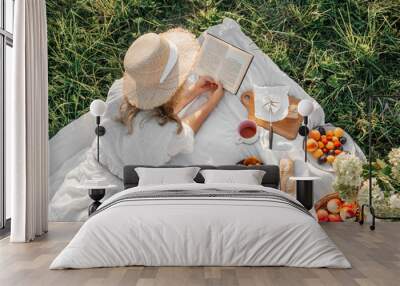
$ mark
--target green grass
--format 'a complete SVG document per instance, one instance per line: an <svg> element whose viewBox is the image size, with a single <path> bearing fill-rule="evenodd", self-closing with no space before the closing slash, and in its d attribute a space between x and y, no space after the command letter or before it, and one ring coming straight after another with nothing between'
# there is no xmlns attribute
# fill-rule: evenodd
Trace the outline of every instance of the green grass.
<svg viewBox="0 0 400 286"><path fill-rule="evenodd" d="M210 26L220 23L224 17L230 17L239 22L244 32L290 76L295 80L324 107L327 121L345 128L365 150L367 143L367 99L369 95L399 95L400 85L400 0L374 1L353 0L275 1L238 0L216 1L207 0L195 1L109 0L47 0L49 53L49 114L50 136L74 119L85 113L94 98L105 98L108 90L114 80L122 76L122 62L125 52L134 39L146 32L161 32L178 25L186 28L198 35ZM393 146L400 146L400 101L390 100L391 111L383 119L380 114L385 102L378 102L374 105L373 124L375 149L382 155Z"/></svg>

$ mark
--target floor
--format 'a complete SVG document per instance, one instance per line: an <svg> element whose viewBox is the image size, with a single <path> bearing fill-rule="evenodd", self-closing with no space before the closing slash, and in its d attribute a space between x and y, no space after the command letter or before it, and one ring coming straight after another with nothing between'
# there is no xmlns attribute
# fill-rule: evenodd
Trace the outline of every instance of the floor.
<svg viewBox="0 0 400 286"><path fill-rule="evenodd" d="M132 267L101 269L77 270L48 270L48 266L53 259L62 249L80 227L80 223L50 223L50 230L47 235L30 244L9 244L8 238L0 240L0 285L5 286L30 285L66 285L70 286L77 285L133 285L142 286L165 285L169 286L190 285L225 285L229 286L240 285L244 286L279 285L347 285L380 285L385 286L400 285L400 223L387 223L379 222L376 231L372 232L368 229L368 225L360 226L354 223L329 223L322 225L350 261L354 267L350 270L332 269L310 269L279 267Z"/></svg>

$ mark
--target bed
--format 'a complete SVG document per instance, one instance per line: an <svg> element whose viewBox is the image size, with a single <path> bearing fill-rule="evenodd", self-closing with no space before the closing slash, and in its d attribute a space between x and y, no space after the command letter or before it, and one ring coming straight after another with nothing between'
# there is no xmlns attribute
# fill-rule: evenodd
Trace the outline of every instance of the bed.
<svg viewBox="0 0 400 286"><path fill-rule="evenodd" d="M265 171L260 185L251 185L232 183L204 183L204 179L200 171L194 178L194 183L139 186L138 166L125 166L124 171L124 182L125 190L110 197L99 208L84 224L72 240L51 264L50 269L109 267L136 265L153 266L277 266L351 268L350 264L342 253L330 239L311 214L298 202L288 195L278 190L279 180L279 168L275 166L256 166L252 167L236 166L197 166L202 170L243 170L256 169Z"/></svg>

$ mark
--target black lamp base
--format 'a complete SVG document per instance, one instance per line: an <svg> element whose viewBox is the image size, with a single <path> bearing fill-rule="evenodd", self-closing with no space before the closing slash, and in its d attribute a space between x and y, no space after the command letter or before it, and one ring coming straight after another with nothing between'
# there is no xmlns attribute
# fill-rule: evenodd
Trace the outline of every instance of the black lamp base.
<svg viewBox="0 0 400 286"><path fill-rule="evenodd" d="M309 128L307 126L303 125L299 127L299 133L300 135L306 137L304 136L308 136L309 132Z"/></svg>
<svg viewBox="0 0 400 286"><path fill-rule="evenodd" d="M307 138L309 133L308 122L308 117L306 116L303 117L304 125L300 126L299 131L298 131L301 136L303 136L303 142L304 158L305 162L307 162Z"/></svg>
<svg viewBox="0 0 400 286"><path fill-rule="evenodd" d="M99 126L101 125L97 126L95 130L95 134L99 136L104 136L106 132L106 130L104 126Z"/></svg>
<svg viewBox="0 0 400 286"><path fill-rule="evenodd" d="M89 216L94 212L97 210L97 209L101 204L100 200L105 196L105 189L89 189L89 196L94 202L89 206L88 210Z"/></svg>

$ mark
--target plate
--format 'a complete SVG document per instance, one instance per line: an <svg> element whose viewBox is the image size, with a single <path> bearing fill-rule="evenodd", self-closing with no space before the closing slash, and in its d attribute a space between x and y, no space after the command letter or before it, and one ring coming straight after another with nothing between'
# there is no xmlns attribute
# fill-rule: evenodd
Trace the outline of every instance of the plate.
<svg viewBox="0 0 400 286"><path fill-rule="evenodd" d="M308 152L308 161L315 167L321 170L328 172L334 172L332 165L329 163L319 164L317 159L315 159L312 155L312 153ZM344 132L344 137L346 137L347 141L343 146L343 151L344 151L351 154L355 154L356 149L355 148L355 144L350 135L345 131ZM336 127L337 126L329 125L325 125L321 127L324 127L326 131L335 129ZM312 128L315 129L317 128Z"/></svg>

